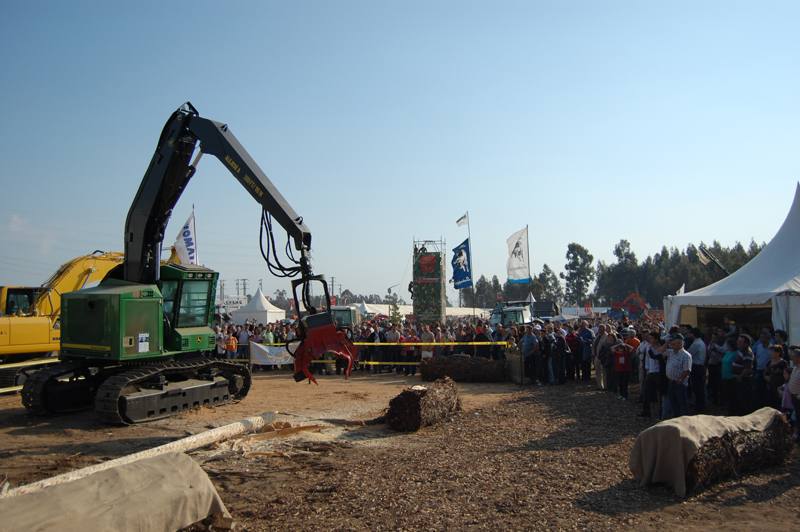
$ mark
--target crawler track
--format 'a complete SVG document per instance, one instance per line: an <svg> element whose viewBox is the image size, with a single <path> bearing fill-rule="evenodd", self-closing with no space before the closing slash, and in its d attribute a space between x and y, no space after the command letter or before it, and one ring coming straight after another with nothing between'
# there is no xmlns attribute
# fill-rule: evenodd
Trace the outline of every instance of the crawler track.
<svg viewBox="0 0 800 532"><path fill-rule="evenodd" d="M104 380L95 397L95 411L103 422L114 424L128 424L168 417L182 411L204 405L215 406L241 399L248 393L251 383L250 369L243 365L209 358L192 359L172 361L129 369ZM150 393L142 397L143 391ZM154 386L154 381L162 384ZM182 388L182 382L188 386Z"/></svg>
<svg viewBox="0 0 800 532"><path fill-rule="evenodd" d="M113 424L128 424L168 417L182 411L204 405L215 406L239 400L248 394L251 384L251 374L247 366L213 358L198 356L198 357L128 366L103 367L94 369L82 362L62 362L36 372L26 381L22 391L22 403L32 414L43 415L54 414L90 408L92 403L101 421Z"/></svg>

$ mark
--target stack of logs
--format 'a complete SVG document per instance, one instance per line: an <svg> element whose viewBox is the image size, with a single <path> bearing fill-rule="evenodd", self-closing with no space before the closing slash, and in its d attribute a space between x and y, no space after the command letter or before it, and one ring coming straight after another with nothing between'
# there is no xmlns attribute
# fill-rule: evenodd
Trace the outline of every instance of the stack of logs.
<svg viewBox="0 0 800 532"><path fill-rule="evenodd" d="M687 490L699 491L719 481L782 464L791 452L793 445L790 426L784 417L776 416L773 422L763 431L741 431L728 433L721 437L712 438L703 443L687 466L686 483Z"/></svg>
<svg viewBox="0 0 800 532"><path fill-rule="evenodd" d="M452 379L445 377L427 385L417 385L406 389L390 401L388 411L384 418L389 427L398 431L408 432L415 431L422 427L434 424L445 420L461 409L461 404L456 385Z"/></svg>

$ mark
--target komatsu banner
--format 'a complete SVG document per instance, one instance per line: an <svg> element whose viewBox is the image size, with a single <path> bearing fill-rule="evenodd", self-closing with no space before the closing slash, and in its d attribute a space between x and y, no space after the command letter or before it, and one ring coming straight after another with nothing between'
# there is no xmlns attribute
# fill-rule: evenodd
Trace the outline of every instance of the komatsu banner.
<svg viewBox="0 0 800 532"><path fill-rule="evenodd" d="M473 287L471 264L470 243L468 238L459 245L453 249L453 258L451 262L453 270L453 280L454 288L458 290Z"/></svg>
<svg viewBox="0 0 800 532"><path fill-rule="evenodd" d="M197 252L196 237L194 210L190 216L177 237L174 246L175 252L181 264L199 264Z"/></svg>
<svg viewBox="0 0 800 532"><path fill-rule="evenodd" d="M528 283L530 280L530 272L528 252L528 226L512 234L507 240L508 251L509 255L507 261L507 274L509 283Z"/></svg>

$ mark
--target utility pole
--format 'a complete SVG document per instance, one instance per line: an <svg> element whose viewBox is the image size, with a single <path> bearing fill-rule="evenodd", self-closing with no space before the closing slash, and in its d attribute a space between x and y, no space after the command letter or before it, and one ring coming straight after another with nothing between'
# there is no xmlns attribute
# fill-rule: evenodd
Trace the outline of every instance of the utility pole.
<svg viewBox="0 0 800 532"><path fill-rule="evenodd" d="M243 294L246 298L248 294L247 288L248 280L246 279L241 279L243 287Z"/></svg>

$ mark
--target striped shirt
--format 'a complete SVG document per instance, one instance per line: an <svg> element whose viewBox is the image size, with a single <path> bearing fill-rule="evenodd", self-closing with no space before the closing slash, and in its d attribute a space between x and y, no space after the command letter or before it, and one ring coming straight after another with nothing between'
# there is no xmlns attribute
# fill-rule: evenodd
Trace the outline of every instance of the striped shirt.
<svg viewBox="0 0 800 532"><path fill-rule="evenodd" d="M666 375L669 380L678 382L685 385L688 383L688 374L685 378L681 379L682 374L685 372L691 372L692 358L689 352L681 348L682 349L670 353L666 363Z"/></svg>

